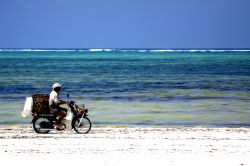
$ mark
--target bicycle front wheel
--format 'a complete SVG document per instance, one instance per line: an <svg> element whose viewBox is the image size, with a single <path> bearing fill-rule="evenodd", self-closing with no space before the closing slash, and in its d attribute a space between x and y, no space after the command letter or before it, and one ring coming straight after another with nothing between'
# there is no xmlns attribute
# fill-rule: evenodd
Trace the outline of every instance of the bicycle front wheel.
<svg viewBox="0 0 250 166"><path fill-rule="evenodd" d="M90 120L86 117L84 117L76 119L73 123L73 127L76 132L80 134L87 134L90 130L92 125Z"/></svg>

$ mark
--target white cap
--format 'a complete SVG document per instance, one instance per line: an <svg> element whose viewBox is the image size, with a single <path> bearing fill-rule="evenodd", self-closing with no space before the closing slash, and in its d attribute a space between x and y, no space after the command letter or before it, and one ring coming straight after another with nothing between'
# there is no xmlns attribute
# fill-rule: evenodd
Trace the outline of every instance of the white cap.
<svg viewBox="0 0 250 166"><path fill-rule="evenodd" d="M62 87L62 84L56 83L54 83L52 87L54 89L58 87Z"/></svg>

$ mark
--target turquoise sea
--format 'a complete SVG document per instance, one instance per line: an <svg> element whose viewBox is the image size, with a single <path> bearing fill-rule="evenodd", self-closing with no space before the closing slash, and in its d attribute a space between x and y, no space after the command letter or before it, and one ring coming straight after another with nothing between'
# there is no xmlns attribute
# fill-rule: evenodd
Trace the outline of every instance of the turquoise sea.
<svg viewBox="0 0 250 166"><path fill-rule="evenodd" d="M94 125L156 126L214 126L218 127L231 126L236 127L241 126L246 127L250 127L250 51L246 50L138 50L107 49L60 50L0 50L0 126L30 125L31 118L23 118L19 115L22 111L26 97L36 93L50 93L53 82L59 82L63 84L61 98L66 100L67 93L69 93L71 99L86 105L90 109L89 116Z"/></svg>

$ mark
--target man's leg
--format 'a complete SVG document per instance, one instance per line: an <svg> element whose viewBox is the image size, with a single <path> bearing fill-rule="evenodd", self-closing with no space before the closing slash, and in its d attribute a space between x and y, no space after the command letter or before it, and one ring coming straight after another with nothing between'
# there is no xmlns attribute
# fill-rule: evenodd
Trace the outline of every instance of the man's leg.
<svg viewBox="0 0 250 166"><path fill-rule="evenodd" d="M61 123L61 122L66 115L67 113L67 109L59 107L58 110L57 114L58 118L57 123L56 121L56 125L60 125Z"/></svg>

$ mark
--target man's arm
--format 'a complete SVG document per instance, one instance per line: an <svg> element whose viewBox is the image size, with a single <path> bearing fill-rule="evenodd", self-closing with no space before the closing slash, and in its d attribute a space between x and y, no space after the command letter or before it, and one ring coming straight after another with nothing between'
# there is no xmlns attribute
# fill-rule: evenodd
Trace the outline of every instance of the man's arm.
<svg viewBox="0 0 250 166"><path fill-rule="evenodd" d="M59 105L64 104L68 104L68 102L67 101L59 100Z"/></svg>

